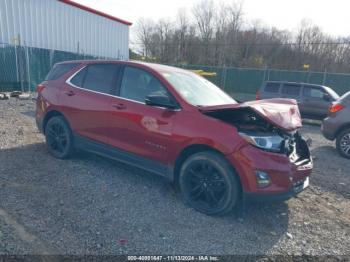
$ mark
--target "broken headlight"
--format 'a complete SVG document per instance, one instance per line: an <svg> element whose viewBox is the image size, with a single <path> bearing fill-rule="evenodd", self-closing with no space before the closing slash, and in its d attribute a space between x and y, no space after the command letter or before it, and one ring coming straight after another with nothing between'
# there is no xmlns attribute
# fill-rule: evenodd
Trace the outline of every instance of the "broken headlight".
<svg viewBox="0 0 350 262"><path fill-rule="evenodd" d="M281 150L281 145L284 140L282 137L277 134L273 133L268 133L258 134L244 133L240 132L239 135L246 141L256 147L266 150L274 152L280 152Z"/></svg>

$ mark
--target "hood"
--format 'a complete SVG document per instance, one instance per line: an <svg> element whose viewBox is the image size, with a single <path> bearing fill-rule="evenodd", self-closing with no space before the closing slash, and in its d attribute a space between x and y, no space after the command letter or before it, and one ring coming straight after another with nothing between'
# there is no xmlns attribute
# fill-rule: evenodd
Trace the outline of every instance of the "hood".
<svg viewBox="0 0 350 262"><path fill-rule="evenodd" d="M251 109L267 121L279 128L280 128L286 131L292 131L302 126L302 123L300 114L296 100L292 99L281 99L271 99L251 101L238 104L233 104L214 106L201 107L199 110L204 113L219 111L234 110L236 109L249 108Z"/></svg>

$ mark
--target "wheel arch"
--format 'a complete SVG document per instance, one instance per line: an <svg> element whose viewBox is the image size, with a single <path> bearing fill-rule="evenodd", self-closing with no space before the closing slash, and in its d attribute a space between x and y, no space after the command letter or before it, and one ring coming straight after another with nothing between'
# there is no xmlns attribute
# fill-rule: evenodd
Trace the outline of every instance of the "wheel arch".
<svg viewBox="0 0 350 262"><path fill-rule="evenodd" d="M342 125L341 125L337 130L335 134L335 139L337 139L338 135L346 129L350 128L350 123L346 123Z"/></svg>
<svg viewBox="0 0 350 262"><path fill-rule="evenodd" d="M56 110L52 110L48 112L47 112L43 120L42 126L42 130L45 135L45 129L48 122L52 117L59 116L63 117L67 123L70 129L70 125L66 117L60 112Z"/></svg>
<svg viewBox="0 0 350 262"><path fill-rule="evenodd" d="M229 164L229 166L233 169L235 173L241 188L242 188L242 183L239 175L235 167L230 164L226 158L224 153L213 147L209 146L205 144L193 144L184 148L178 155L175 162L174 168L173 179L175 184L178 185L179 175L182 164L192 155L201 152L209 151L214 152L218 154L224 158Z"/></svg>

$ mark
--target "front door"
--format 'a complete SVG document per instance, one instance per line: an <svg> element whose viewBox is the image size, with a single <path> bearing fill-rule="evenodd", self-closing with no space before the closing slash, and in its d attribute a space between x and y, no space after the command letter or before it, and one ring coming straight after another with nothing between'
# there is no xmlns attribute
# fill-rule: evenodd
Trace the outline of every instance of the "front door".
<svg viewBox="0 0 350 262"><path fill-rule="evenodd" d="M325 92L321 88L309 85L305 85L303 88L303 93L301 105L300 105L302 112L304 115L318 118L322 118L326 117L330 106L331 106L331 102L324 99L324 96Z"/></svg>
<svg viewBox="0 0 350 262"><path fill-rule="evenodd" d="M166 164L169 150L175 142L174 141L172 130L176 117L178 111L159 107L149 106L145 104L145 99L147 95L157 93L169 94L167 90L155 76L145 70L134 67L129 66L125 67L122 80L120 84L120 90L117 97L111 99L108 115L110 144L118 148L137 155L144 158L157 161Z"/></svg>

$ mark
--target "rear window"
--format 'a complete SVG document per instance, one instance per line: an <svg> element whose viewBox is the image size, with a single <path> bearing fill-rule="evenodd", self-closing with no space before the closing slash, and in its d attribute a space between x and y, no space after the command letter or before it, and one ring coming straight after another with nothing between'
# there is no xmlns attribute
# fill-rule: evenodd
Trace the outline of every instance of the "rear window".
<svg viewBox="0 0 350 262"><path fill-rule="evenodd" d="M282 88L282 89L281 93L284 94L295 96L298 96L300 93L300 85L296 84L284 84Z"/></svg>
<svg viewBox="0 0 350 262"><path fill-rule="evenodd" d="M59 78L62 76L67 73L72 69L78 66L80 64L78 63L69 63L65 64L57 64L52 68L48 74L45 79L47 81L60 79Z"/></svg>
<svg viewBox="0 0 350 262"><path fill-rule="evenodd" d="M344 94L337 100L335 101L341 101L339 102L343 103L343 105L348 106L350 103L350 91Z"/></svg>
<svg viewBox="0 0 350 262"><path fill-rule="evenodd" d="M273 93L277 93L279 92L280 84L281 83L276 83L268 82L268 84L267 82L264 90L267 92Z"/></svg>
<svg viewBox="0 0 350 262"><path fill-rule="evenodd" d="M339 99L340 96L331 88L327 86L323 86L324 89L335 99Z"/></svg>
<svg viewBox="0 0 350 262"><path fill-rule="evenodd" d="M342 100L350 100L350 91L344 94L339 98Z"/></svg>

